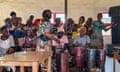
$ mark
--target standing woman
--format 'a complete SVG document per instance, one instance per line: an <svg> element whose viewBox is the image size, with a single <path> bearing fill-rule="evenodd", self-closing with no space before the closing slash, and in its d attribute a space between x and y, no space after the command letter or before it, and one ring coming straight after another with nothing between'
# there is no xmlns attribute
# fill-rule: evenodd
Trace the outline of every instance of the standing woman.
<svg viewBox="0 0 120 72"><path fill-rule="evenodd" d="M93 19L90 17L89 17L86 22L84 26L86 27L87 31L86 35L87 34L91 39L91 35L93 31Z"/></svg>
<svg viewBox="0 0 120 72"><path fill-rule="evenodd" d="M74 24L73 26L72 39L73 39L81 34L80 33L79 31L80 31L83 26L84 28L85 17L83 16L82 15L79 19L78 24Z"/></svg>
<svg viewBox="0 0 120 72"><path fill-rule="evenodd" d="M97 20L93 21L93 33L91 37L92 40L92 45L96 46L96 48L103 49L103 35L102 35L102 30L108 31L107 30L108 30L112 28L112 24L105 24L102 22L102 13L98 13L98 15L97 15ZM109 26L110 26L110 27ZM109 27L109 28L108 27Z"/></svg>
<svg viewBox="0 0 120 72"><path fill-rule="evenodd" d="M91 38L92 42L91 40L91 46L95 47L97 50L97 52L98 56L96 60L97 60L97 67L101 69L103 71L101 72L105 72L105 51L103 47L103 39L102 30L105 30L106 31L112 28L113 26L113 24L104 24L102 21L102 13L98 13L97 18L98 19L93 22L93 32Z"/></svg>
<svg viewBox="0 0 120 72"><path fill-rule="evenodd" d="M78 28L79 32L82 26L83 27L84 26L85 18L86 17L82 16L79 18L78 24Z"/></svg>
<svg viewBox="0 0 120 72"><path fill-rule="evenodd" d="M67 29L66 33L67 32L68 39L72 39L72 35L73 29L74 24L75 24L73 19L71 18L70 17L67 21L67 27L64 28L68 28Z"/></svg>
<svg viewBox="0 0 120 72"><path fill-rule="evenodd" d="M89 36L86 35L86 28L84 27L82 27L80 31L81 34L79 36L75 37L74 42L73 40L74 50L74 56L75 62L75 66L79 68L80 72L83 72L85 68L85 52L87 48L89 48L90 43L90 39Z"/></svg>

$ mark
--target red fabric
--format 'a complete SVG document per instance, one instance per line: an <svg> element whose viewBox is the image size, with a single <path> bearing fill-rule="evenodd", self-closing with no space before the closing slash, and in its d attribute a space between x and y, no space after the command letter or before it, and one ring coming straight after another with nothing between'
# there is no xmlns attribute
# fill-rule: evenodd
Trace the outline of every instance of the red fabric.
<svg viewBox="0 0 120 72"><path fill-rule="evenodd" d="M74 48L74 52L75 64L77 67L83 67L85 64L84 65L85 61L85 48Z"/></svg>
<svg viewBox="0 0 120 72"><path fill-rule="evenodd" d="M39 21L38 17L37 19L34 20L34 25L38 25L37 24Z"/></svg>

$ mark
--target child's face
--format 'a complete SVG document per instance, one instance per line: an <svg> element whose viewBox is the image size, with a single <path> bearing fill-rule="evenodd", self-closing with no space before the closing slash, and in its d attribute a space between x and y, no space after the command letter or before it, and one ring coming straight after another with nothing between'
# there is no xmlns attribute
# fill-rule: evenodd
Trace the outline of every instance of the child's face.
<svg viewBox="0 0 120 72"><path fill-rule="evenodd" d="M11 22L11 20L9 20L8 19L7 24L10 24Z"/></svg>
<svg viewBox="0 0 120 72"><path fill-rule="evenodd" d="M31 32L29 31L27 31L27 36L30 36L31 34Z"/></svg>
<svg viewBox="0 0 120 72"><path fill-rule="evenodd" d="M28 30L28 26L24 26L23 30L24 28L24 30Z"/></svg>

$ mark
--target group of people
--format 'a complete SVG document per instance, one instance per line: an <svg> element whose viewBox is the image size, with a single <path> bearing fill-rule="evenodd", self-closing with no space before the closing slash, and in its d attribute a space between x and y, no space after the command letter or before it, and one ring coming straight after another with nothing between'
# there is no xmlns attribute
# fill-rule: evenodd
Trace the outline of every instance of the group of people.
<svg viewBox="0 0 120 72"><path fill-rule="evenodd" d="M50 21L52 14L51 10L47 9L45 10L44 10L42 14L42 18L38 18L36 19L35 20L34 15L30 15L29 19L25 22L27 23L25 24L22 23L22 19L21 17L17 17L16 12L12 11L10 14L11 18L6 18L5 20L5 24L2 28L1 26L0 46L0 56L13 53L18 51L27 50L38 51L41 49L43 49L49 46L54 51L53 56L56 56L56 53L64 52L64 51L68 50L68 51L72 56L74 49L70 49L70 47L72 43L72 47L87 48L93 47L97 49L103 49L103 42L102 29L104 29L106 31L112 28L112 24L105 24L101 21L102 17L102 15L100 12L97 16L97 20L93 21L93 18L89 17L85 23L85 17L83 16L80 17L79 20L78 24L75 24L74 20L71 18L67 19L67 20L66 24L63 24L60 18L56 18L54 23L53 25Z"/></svg>
<svg viewBox="0 0 120 72"><path fill-rule="evenodd" d="M85 21L85 17L83 16L80 17L79 20L78 24L75 24L73 20L71 19L72 18L68 19L67 30L67 34L69 39L73 39L73 43L76 47L76 43L78 45L84 45L81 47L85 47L86 48L85 46L87 45L88 48L88 46L91 47L89 46L99 49L103 49L103 39L102 30L105 30L106 31L112 28L113 26L113 24L104 24L102 21L102 13L99 13L97 16L97 20L93 21L93 18L91 17L86 20L86 23ZM84 39L87 39L83 41L80 39L82 37L83 34ZM83 42L85 41L86 43ZM78 37L79 36L81 37Z"/></svg>
<svg viewBox="0 0 120 72"><path fill-rule="evenodd" d="M79 24L75 24L73 20L71 19L72 18L68 19L67 30L67 35L70 43L70 41L71 41L73 48L72 50L74 51L71 51L74 57L75 61L75 65L78 67L80 67L81 71L82 72L83 72L85 65L83 65L87 63L83 63L86 62L88 63L87 66L88 64L89 66L89 62L91 62L90 65L92 62L92 66L94 64L96 64L96 67L98 63L99 65L99 63L96 58L98 58L99 58L99 60L100 62L100 60L103 61L104 64L105 60L104 62L105 58L105 52L103 44L103 39L102 30L106 31L110 29L114 26L111 22L111 24L104 24L102 21L102 13L98 13L97 18L97 20L93 20L93 18L91 17L86 20L86 23L85 21L85 17L83 16L80 17L78 23ZM88 57L87 59L89 58L91 59L92 57L92 61L86 60L88 61L85 61L85 58ZM96 57L97 53L99 55L103 54L102 56L98 56ZM100 57L101 57L102 57L101 60ZM104 71L105 70L101 71L104 72ZM95 53L96 55L94 55Z"/></svg>

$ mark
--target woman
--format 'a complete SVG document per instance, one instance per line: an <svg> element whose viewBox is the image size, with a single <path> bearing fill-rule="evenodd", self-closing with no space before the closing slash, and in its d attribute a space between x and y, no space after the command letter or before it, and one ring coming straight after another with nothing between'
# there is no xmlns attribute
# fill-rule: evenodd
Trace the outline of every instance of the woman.
<svg viewBox="0 0 120 72"><path fill-rule="evenodd" d="M1 29L2 35L0 37L0 54L1 56L15 52L14 51L14 50L15 49L11 48L15 46L13 38L11 35L9 35L8 31L6 26L3 26Z"/></svg>
<svg viewBox="0 0 120 72"><path fill-rule="evenodd" d="M68 39L72 39L72 35L74 24L75 24L72 18L69 18L67 21L67 25L66 26L68 27L64 27L68 29L66 29L67 31L66 30L68 38Z"/></svg>
<svg viewBox="0 0 120 72"><path fill-rule="evenodd" d="M80 36L75 37L74 41L73 42L74 46L76 47L80 47L87 48L88 47L90 43L90 39L89 36L86 35L86 28L84 27L82 27L80 31L81 35L80 33Z"/></svg>
<svg viewBox="0 0 120 72"><path fill-rule="evenodd" d="M23 47L27 50L35 50L36 42L36 37L32 35L32 33L29 29L26 33L26 35L24 39L25 39L25 41L23 45Z"/></svg>
<svg viewBox="0 0 120 72"><path fill-rule="evenodd" d="M86 22L84 26L86 27L87 31L86 35L87 34L91 39L91 35L93 31L93 19L90 17L89 17Z"/></svg>
<svg viewBox="0 0 120 72"><path fill-rule="evenodd" d="M93 33L91 37L92 41L91 45L99 49L103 49L103 39L102 30L105 30L106 31L112 28L113 26L112 25L114 24L104 24L102 21L102 13L98 13L97 18L98 19L93 22Z"/></svg>
<svg viewBox="0 0 120 72"><path fill-rule="evenodd" d="M14 53L15 49L14 48L15 44L12 36L10 35L9 34L6 26L3 26L1 29L2 36L1 34L0 39L0 56L5 56L3 55ZM5 72L8 71L10 71L10 67L5 67ZM12 68L13 70L15 70L13 66ZM14 71L12 71L14 72L16 71Z"/></svg>
<svg viewBox="0 0 120 72"><path fill-rule="evenodd" d="M86 35L86 28L84 27L82 27L80 31L80 35L76 37L75 38L73 42L74 48L75 46L74 51L75 65L76 66L80 69L80 72L83 72L85 64L85 52L86 48L88 48L90 43L90 39L89 36Z"/></svg>
<svg viewBox="0 0 120 72"><path fill-rule="evenodd" d="M78 26L78 30L82 29L80 28L84 26L85 18L86 17L82 16L79 18Z"/></svg>

